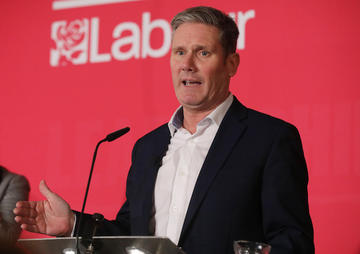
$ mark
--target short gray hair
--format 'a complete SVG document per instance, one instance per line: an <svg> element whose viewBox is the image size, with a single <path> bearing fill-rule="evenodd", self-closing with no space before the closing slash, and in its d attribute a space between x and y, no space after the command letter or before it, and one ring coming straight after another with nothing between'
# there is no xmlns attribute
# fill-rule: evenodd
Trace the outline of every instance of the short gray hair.
<svg viewBox="0 0 360 254"><path fill-rule="evenodd" d="M232 53L236 52L237 41L239 33L238 27L237 26L233 19L223 12L217 9L211 7L203 6L198 6L196 7L189 8L177 14L171 21L171 25L173 32L182 24L187 23L200 23L209 25L214 26L219 29L220 33L220 42L224 50L225 57Z"/></svg>

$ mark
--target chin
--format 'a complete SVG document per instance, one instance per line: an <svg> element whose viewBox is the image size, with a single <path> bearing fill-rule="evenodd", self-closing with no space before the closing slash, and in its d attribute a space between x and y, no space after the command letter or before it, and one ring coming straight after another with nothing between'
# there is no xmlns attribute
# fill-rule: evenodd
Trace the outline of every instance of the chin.
<svg viewBox="0 0 360 254"><path fill-rule="evenodd" d="M180 104L185 108L195 110L201 109L203 107L202 103L198 102L184 102Z"/></svg>

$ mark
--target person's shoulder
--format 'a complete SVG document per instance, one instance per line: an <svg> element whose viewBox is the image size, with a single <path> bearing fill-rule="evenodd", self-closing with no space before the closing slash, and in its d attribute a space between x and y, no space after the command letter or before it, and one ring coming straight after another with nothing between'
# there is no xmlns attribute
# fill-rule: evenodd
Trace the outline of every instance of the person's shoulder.
<svg viewBox="0 0 360 254"><path fill-rule="evenodd" d="M271 115L253 109L247 108L247 113L248 117L247 119L247 123L249 126L257 129L272 135L283 133L284 134L286 133L290 135L294 135L298 136L298 129L291 123L287 121Z"/></svg>
<svg viewBox="0 0 360 254"><path fill-rule="evenodd" d="M254 109L248 108L247 109L248 113L248 117L250 121L256 121L265 123L271 126L279 127L282 126L295 126L289 122L285 120L266 113Z"/></svg>
<svg viewBox="0 0 360 254"><path fill-rule="evenodd" d="M10 182L14 179L18 179L20 177L21 179L21 176L17 174L11 172L7 169L6 168L1 166L1 180L4 184L6 181L6 183Z"/></svg>
<svg viewBox="0 0 360 254"><path fill-rule="evenodd" d="M12 173L13 177L12 175L12 182L15 182L20 185L29 186L29 183L26 177L22 175L18 174L16 174Z"/></svg>
<svg viewBox="0 0 360 254"><path fill-rule="evenodd" d="M164 124L146 134L137 140L133 148L133 156L135 156L135 154L141 154L144 156L152 156L152 154L156 154L164 150L167 146L169 142L170 138L170 132L167 124Z"/></svg>
<svg viewBox="0 0 360 254"><path fill-rule="evenodd" d="M266 113L265 113L244 105L234 96L234 101L230 109L230 111L237 115L239 120L241 121L245 120L246 123L251 125L253 124L260 127L263 126L268 128L271 127L277 128L281 127L290 128L294 128L296 127L292 124L284 120Z"/></svg>
<svg viewBox="0 0 360 254"><path fill-rule="evenodd" d="M165 123L147 133L139 139L149 139L158 138L159 136L170 135L170 133L169 128L167 123Z"/></svg>
<svg viewBox="0 0 360 254"><path fill-rule="evenodd" d="M153 143L163 139L167 139L170 137L170 133L169 128L167 123L165 123L158 127L147 133L141 137L136 141L136 145L142 144L145 143Z"/></svg>
<svg viewBox="0 0 360 254"><path fill-rule="evenodd" d="M234 101L230 111L233 112L238 115L238 117L241 121L245 120L245 122L249 125L253 125L258 127L261 128L261 127L266 128L294 128L296 127L292 124L284 120L262 112L244 105L234 96Z"/></svg>
<svg viewBox="0 0 360 254"><path fill-rule="evenodd" d="M3 167L1 167L1 185L6 186L17 186L20 188L30 190L30 186L28 181L26 177L20 174L15 173L10 171Z"/></svg>

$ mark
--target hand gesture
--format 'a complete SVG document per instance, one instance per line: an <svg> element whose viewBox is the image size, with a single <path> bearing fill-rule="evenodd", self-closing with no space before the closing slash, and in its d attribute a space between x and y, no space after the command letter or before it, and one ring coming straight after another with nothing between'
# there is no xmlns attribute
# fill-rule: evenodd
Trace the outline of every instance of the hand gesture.
<svg viewBox="0 0 360 254"><path fill-rule="evenodd" d="M21 224L21 228L28 231L55 236L70 236L74 226L75 216L73 212L72 212L68 203L58 195L50 190L43 179L39 185L39 190L46 199L41 201L20 201L16 203L16 207L13 211L15 215L15 221Z"/></svg>

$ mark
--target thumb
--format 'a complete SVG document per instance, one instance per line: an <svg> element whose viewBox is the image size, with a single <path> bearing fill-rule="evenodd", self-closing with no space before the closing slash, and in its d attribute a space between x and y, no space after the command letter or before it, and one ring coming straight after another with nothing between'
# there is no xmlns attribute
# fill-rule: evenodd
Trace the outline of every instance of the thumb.
<svg viewBox="0 0 360 254"><path fill-rule="evenodd" d="M39 189L42 195L48 200L56 194L52 192L47 185L45 181L46 180L41 180L39 185Z"/></svg>

